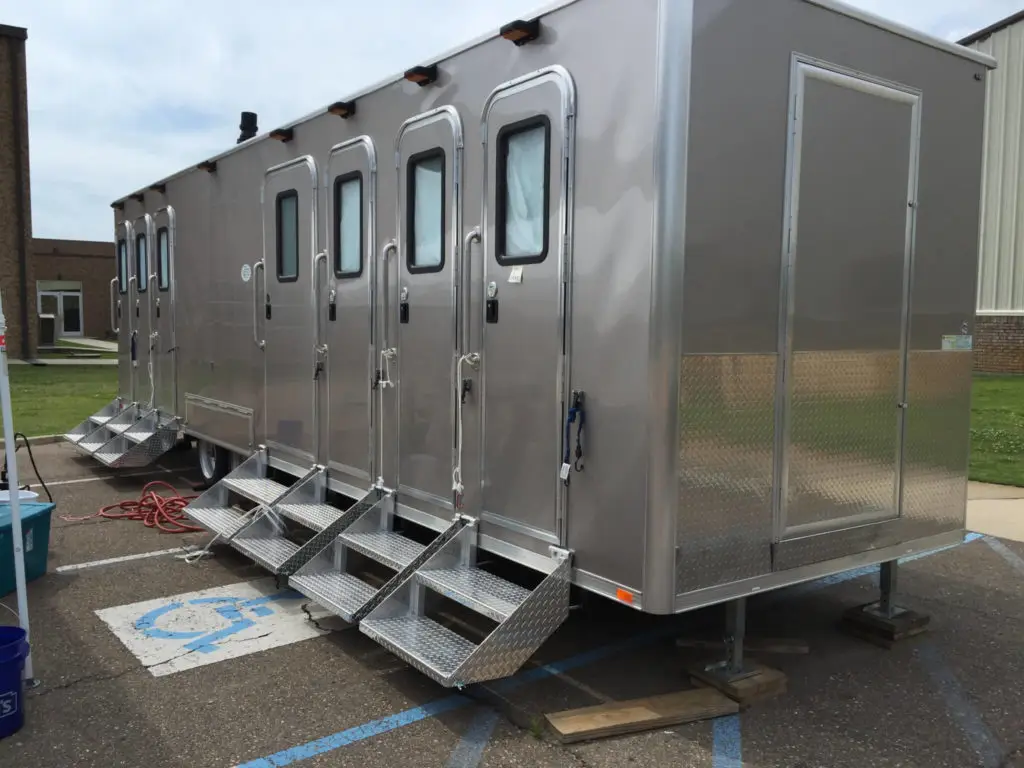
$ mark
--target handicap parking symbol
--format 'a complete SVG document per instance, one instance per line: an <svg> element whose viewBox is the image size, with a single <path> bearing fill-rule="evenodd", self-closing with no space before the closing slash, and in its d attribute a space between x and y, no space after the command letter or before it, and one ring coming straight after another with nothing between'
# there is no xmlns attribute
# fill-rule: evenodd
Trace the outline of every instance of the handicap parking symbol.
<svg viewBox="0 0 1024 768"><path fill-rule="evenodd" d="M184 601L172 601L149 611L135 621L134 627L146 637L163 640L185 640L184 650L202 653L212 653L218 649L217 642L256 625L258 619L275 615L272 604L283 601L304 599L302 595L292 590L288 590L273 595L253 598L230 597L205 597ZM218 624L227 624L211 631L174 631L161 628L160 620L187 606L209 606L219 618L214 620Z"/></svg>

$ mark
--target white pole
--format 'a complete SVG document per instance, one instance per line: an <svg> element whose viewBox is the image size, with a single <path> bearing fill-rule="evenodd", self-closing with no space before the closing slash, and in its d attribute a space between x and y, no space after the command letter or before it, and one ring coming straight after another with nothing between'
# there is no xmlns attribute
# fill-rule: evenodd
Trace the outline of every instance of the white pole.
<svg viewBox="0 0 1024 768"><path fill-rule="evenodd" d="M0 409L2 413L3 431L8 471L14 559L18 614L21 628L29 635L29 621L20 506L16 450L11 402L5 337L6 327L2 304L0 299ZM31 650L24 667L24 678L30 682L33 678Z"/></svg>

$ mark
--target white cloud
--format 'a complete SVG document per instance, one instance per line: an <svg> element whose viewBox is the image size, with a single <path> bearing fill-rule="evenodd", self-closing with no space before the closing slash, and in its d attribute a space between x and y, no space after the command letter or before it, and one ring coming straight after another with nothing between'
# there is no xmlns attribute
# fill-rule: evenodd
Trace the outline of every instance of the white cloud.
<svg viewBox="0 0 1024 768"><path fill-rule="evenodd" d="M288 121L531 11L543 0L376 0L364 3L353 0L249 0L244 4L207 0L152 0L130 3L111 0L47 0L4 9L2 23L27 26L33 231L40 237L110 239L110 201L227 147L235 139L239 112L246 109L258 112L262 130ZM1019 10L1021 0L853 0L860 7L948 39L956 39Z"/></svg>

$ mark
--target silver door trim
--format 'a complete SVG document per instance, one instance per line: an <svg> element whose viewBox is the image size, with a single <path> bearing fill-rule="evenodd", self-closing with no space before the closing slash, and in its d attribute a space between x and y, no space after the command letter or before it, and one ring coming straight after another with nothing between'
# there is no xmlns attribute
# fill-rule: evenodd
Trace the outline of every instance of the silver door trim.
<svg viewBox="0 0 1024 768"><path fill-rule="evenodd" d="M167 217L168 239L168 290L171 334L170 343L171 364L173 383L172 387L175 411L178 406L179 385L178 378L178 360L176 336L177 326L176 312L177 294L175 259L176 247L176 213L173 206L168 205L157 209L154 215L154 220L163 215ZM157 257L159 260L159 246L157 242ZM159 294L159 284L157 290Z"/></svg>
<svg viewBox="0 0 1024 768"><path fill-rule="evenodd" d="M793 53L791 61L790 103L787 145L786 191L784 201L781 295L780 308L785 307L779 334L781 359L779 367L776 406L776 443L774 513L775 532L773 539L778 542L809 530L807 526L787 527L787 517L791 436L793 328L795 312L794 274L796 265L799 223L800 192L805 84L808 77L878 97L910 105L912 109L911 157L908 178L908 209L904 261L904 284L900 349L900 402L906 401L912 265L916 234L916 203L919 165L922 92L917 89L800 53ZM899 518L902 513L902 460L906 413L901 408L897 425L897 453L895 466L894 505L895 516L879 517L875 522Z"/></svg>
<svg viewBox="0 0 1024 768"><path fill-rule="evenodd" d="M377 175L378 169L376 148L372 137L365 134L334 145L329 152L324 184L326 199L326 216L324 235L324 249L332 256L328 260L328 270L332 277L332 284L336 279L333 275L333 238L331 229L334 215L334 185L331 171L335 157L360 146L366 153L369 175L367 186L367 216L370 223L365 238L365 266L368 272L367 281L370 333L368 355L368 371L374 371L379 352L377 348L377 283L378 265L376 257L377 227L376 207ZM375 465L375 441L376 433L374 413L375 398L371 394L368 398L368 422L370 426L368 438L368 477L374 477L377 472ZM330 417L330 366L328 366L328 420ZM355 470L354 476L359 477L364 473ZM328 458L331 451L328 445Z"/></svg>
<svg viewBox="0 0 1024 768"><path fill-rule="evenodd" d="M402 218L405 205L401 199L402 181L402 166L401 147L404 136L412 129L443 121L447 121L452 131L453 145L451 202L453 211L449 225L449 240L451 268L451 342L449 418L452 436L450 467L454 468L456 460L456 430L457 364L461 355L459 333L459 284L461 272L462 222L462 201L464 134L461 117L455 106L445 105L414 116L403 122L398 131L394 145L396 180L396 244L395 253L401 255ZM399 393L402 385L401 362L401 344L396 346L399 363L399 379L394 397L397 434L401 434L401 397ZM395 486L401 488L399 455L400 437L396 441L390 459L394 462L396 477ZM454 490L451 498L441 506L448 511L455 508ZM433 503L437 503L435 495L421 494ZM402 283L400 279L394 283L396 292ZM400 262L397 267L400 276L402 268Z"/></svg>
<svg viewBox="0 0 1024 768"><path fill-rule="evenodd" d="M146 276L147 286L145 292L148 336L145 340L136 336L137 363L140 344L146 344L147 356L147 366L145 372L149 381L149 398L146 404L149 410L154 407L156 393L155 388L155 381L152 357L153 347L153 298L154 290L151 283L149 269L152 262L152 246L154 237L153 218L148 212L134 218L134 223L144 222L146 253ZM132 252L135 269L138 270L138 261L137 244L133 241L138 237L133 226L133 233ZM135 290L137 306L142 304L138 296L139 291L138 274L136 274ZM137 392L135 398L137 402L142 398ZM133 367L133 378L139 368ZM133 327L133 332L137 333L138 329Z"/></svg>
<svg viewBox="0 0 1024 768"><path fill-rule="evenodd" d="M559 537L555 534L494 513L482 512L480 517L482 521L540 541L555 545L560 545Z"/></svg>
<svg viewBox="0 0 1024 768"><path fill-rule="evenodd" d="M561 286L557 324L562 330L561 346L562 353L556 366L557 390L561 398L560 411L563 415L570 397L571 375L571 293L574 196L575 146L575 121L577 105L577 88L571 73L562 65L551 65L503 83L493 90L484 103L481 120L481 139L483 150L483 193L481 197L481 250L483 254L482 279L486 285L489 272L488 243L489 183L488 127L492 109L502 100L549 83L554 83L561 93L562 125L562 157L558 203L559 207L560 236L558 246L558 273ZM481 372L479 377L481 386L479 428L480 461L479 478L485 477L484 452L486 429L486 403L487 377L486 373L487 327L484 302L481 302L480 327ZM567 507L567 488L558 476L558 466L552 466L552 482L555 487L555 530L544 535L554 535L557 544L564 547L568 544ZM553 444L560 447L564 439L561 418L554 426ZM481 516L491 515L484 510L481 495ZM526 534L539 538L536 532Z"/></svg>
<svg viewBox="0 0 1024 768"><path fill-rule="evenodd" d="M311 310L314 314L313 339L310 350L310 371L314 370L317 360L317 346L319 342L317 337L316 264L319 255L318 242L318 201L319 181L315 157L307 154L270 167L264 172L260 189L260 213L263 245L262 250L262 258L264 277L264 287L266 292L267 229L266 224L266 188L270 177L297 167L306 166L310 179L310 239L311 249L310 260ZM319 388L314 380L312 388L313 407L313 451L310 453L268 441L268 445L315 462L319 460L319 428L318 424L319 406ZM265 353L263 359L264 369L263 402L264 435L270 426L266 423L268 411L266 379L267 371L267 358ZM266 342L264 338L262 348L266 351Z"/></svg>

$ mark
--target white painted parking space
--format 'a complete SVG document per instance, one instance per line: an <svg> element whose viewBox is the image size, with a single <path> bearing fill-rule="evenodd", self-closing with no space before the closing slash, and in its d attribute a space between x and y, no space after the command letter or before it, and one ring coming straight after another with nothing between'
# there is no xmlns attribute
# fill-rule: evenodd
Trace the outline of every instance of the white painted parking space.
<svg viewBox="0 0 1024 768"><path fill-rule="evenodd" d="M273 577L98 610L97 615L154 676L162 676L317 637L327 632L316 627L302 610L307 598L292 590L278 588ZM319 606L308 605L315 619L327 615Z"/></svg>

